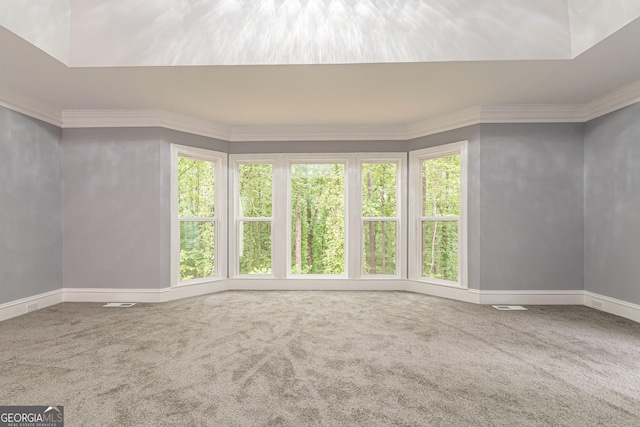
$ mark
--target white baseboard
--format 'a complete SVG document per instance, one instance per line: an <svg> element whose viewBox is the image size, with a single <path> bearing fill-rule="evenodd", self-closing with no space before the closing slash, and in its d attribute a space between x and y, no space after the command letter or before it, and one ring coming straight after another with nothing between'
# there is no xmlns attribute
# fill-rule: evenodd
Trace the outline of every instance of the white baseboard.
<svg viewBox="0 0 640 427"><path fill-rule="evenodd" d="M284 280L278 279L249 279L235 278L226 280L225 286L227 290L305 290L309 291L318 290L327 290L362 291L366 290L375 291L401 291L406 290L406 280L400 279L364 279L360 280L340 279L288 279Z"/></svg>
<svg viewBox="0 0 640 427"><path fill-rule="evenodd" d="M169 292L171 288L151 289L129 289L107 288L63 288L64 302L146 302L151 303L169 301L165 294Z"/></svg>
<svg viewBox="0 0 640 427"><path fill-rule="evenodd" d="M466 302L478 304L479 302L479 296L476 290L451 287L450 286L440 285L417 281L406 280L404 284L404 290L407 291L456 300Z"/></svg>
<svg viewBox="0 0 640 427"><path fill-rule="evenodd" d="M490 305L500 304L529 305L582 305L584 300L584 291L580 290L567 290L563 291L557 290L470 290L470 292L478 294L478 303Z"/></svg>
<svg viewBox="0 0 640 427"><path fill-rule="evenodd" d="M583 305L632 320L640 323L640 305L581 290L558 291L526 290L519 291L462 289L402 279L380 280L365 280L277 279L227 279L212 282L155 289L81 288L65 288L6 303L0 305L0 321L27 313L29 307L39 309L63 302L124 302L157 303L202 295L229 290L304 290L407 291L478 304L556 305Z"/></svg>
<svg viewBox="0 0 640 427"><path fill-rule="evenodd" d="M636 322L640 323L640 305L597 294L588 291L584 291L584 300L583 304L588 307L590 307L632 320Z"/></svg>
<svg viewBox="0 0 640 427"><path fill-rule="evenodd" d="M64 288L64 302L126 302L149 303L159 303L217 292L228 290L228 286L226 286L226 280L189 285L185 285L166 288L150 289L129 289L107 288Z"/></svg>
<svg viewBox="0 0 640 427"><path fill-rule="evenodd" d="M63 302L63 290L61 289L52 291L25 298L2 304L0 304L0 321L12 318L29 312L29 308L32 308L31 312L37 310Z"/></svg>

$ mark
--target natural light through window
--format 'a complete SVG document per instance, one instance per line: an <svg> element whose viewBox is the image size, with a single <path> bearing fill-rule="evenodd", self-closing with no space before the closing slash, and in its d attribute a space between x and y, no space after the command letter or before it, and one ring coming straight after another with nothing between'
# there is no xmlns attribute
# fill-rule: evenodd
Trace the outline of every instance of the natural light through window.
<svg viewBox="0 0 640 427"><path fill-rule="evenodd" d="M422 225L422 276L458 282L458 225L460 218L460 155L423 160L422 165L423 210Z"/></svg>
<svg viewBox="0 0 640 427"><path fill-rule="evenodd" d="M239 212L237 224L239 263L239 274L271 274L272 262L272 202L273 164L239 164L238 168L239 182Z"/></svg>
<svg viewBox="0 0 640 427"><path fill-rule="evenodd" d="M295 163L291 165L290 177L291 247L290 269L292 274L306 274L339 275L345 273L345 164Z"/></svg>
<svg viewBox="0 0 640 427"><path fill-rule="evenodd" d="M209 161L180 157L178 161L178 186L179 190L178 213L180 220L180 281L213 276L215 272L215 234L216 230L215 217L215 164Z"/></svg>
<svg viewBox="0 0 640 427"><path fill-rule="evenodd" d="M412 237L412 245L418 254L413 270L418 278L435 283L464 286L463 269L465 262L463 258L464 240L466 242L464 222L464 169L465 143L457 143L411 153L414 172L412 180L414 185L413 194L414 205L419 211L415 212L412 222L415 228Z"/></svg>
<svg viewBox="0 0 640 427"><path fill-rule="evenodd" d="M172 262L172 272L174 283L193 282L219 277L226 273L219 271L222 264L219 255L227 249L218 247L218 242L222 241L220 234L224 235L224 229L220 221L226 209L226 204L222 202L226 197L224 190L225 172L220 158L213 155L214 152L187 147L173 146L172 190L173 220L172 244L175 256Z"/></svg>
<svg viewBox="0 0 640 427"><path fill-rule="evenodd" d="M386 163L363 163L361 167L362 183L362 220L363 240L362 275L396 275L397 234L398 230L397 205L397 179L398 169L396 163Z"/></svg>

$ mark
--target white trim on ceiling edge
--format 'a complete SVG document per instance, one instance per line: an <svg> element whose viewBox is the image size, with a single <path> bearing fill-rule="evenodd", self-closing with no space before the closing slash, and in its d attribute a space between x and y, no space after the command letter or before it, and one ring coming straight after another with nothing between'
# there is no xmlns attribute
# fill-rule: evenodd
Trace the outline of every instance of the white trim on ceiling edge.
<svg viewBox="0 0 640 427"><path fill-rule="evenodd" d="M227 279L209 283L160 289L74 288L65 288L6 303L0 305L0 321L12 318L27 313L27 306L36 303L40 309L63 302L94 302L98 303L121 302L157 303L230 290L299 290L406 291L484 305L503 304L534 305L583 305L635 321L640 323L640 305L582 290L490 290L460 289L401 279L393 280L295 280L271 280Z"/></svg>
<svg viewBox="0 0 640 427"><path fill-rule="evenodd" d="M640 79L583 105L506 105L478 106L408 124L392 125L288 126L230 126L161 110L59 110L33 100L9 88L0 86L0 105L46 122L65 128L134 127L160 127L228 141L298 141L361 140L408 140L481 123L546 123L569 122L582 123L636 103L640 101Z"/></svg>
<svg viewBox="0 0 640 427"><path fill-rule="evenodd" d="M62 124L62 112L57 109L36 101L8 87L0 85L0 106L2 106L17 112L24 114L28 116L60 127Z"/></svg>

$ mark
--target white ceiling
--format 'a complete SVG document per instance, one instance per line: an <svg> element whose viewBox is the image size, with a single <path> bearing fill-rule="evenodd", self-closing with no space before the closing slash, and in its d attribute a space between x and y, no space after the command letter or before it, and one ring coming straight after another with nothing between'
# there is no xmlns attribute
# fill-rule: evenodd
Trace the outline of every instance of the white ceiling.
<svg viewBox="0 0 640 427"><path fill-rule="evenodd" d="M59 61L6 28L0 27L0 90L0 102L4 92L16 93L57 110L162 110L229 126L391 126L404 125L481 105L527 104L582 105L623 86L640 79L640 56L636 52L640 36L640 20L636 19L639 0L610 0L621 5L608 20L600 7L593 6L599 16L585 12L584 6L596 0L569 0L565 21L573 17L572 35L556 46L542 43L548 49L541 59L496 60L495 52L512 52L513 39L531 42L557 26L552 22L538 28L529 24L542 16L521 25L516 20L514 38L500 42L489 38L494 54L491 60L387 63L302 65L148 66L67 66L65 57L74 58L74 46L81 43L72 36L67 50L49 41L65 35L65 25L74 26L64 7L49 11L58 23L39 35L23 36L41 39L39 46L49 45L64 62ZM91 52L82 61L101 62L100 58L113 56L117 46L128 49L127 40L120 39L111 46L89 48L85 47L78 51ZM538 3L550 10L556 7L559 0L545 0ZM451 50L440 45L442 55L454 55L465 50ZM87 0L82 2L59 1L73 5L107 3ZM507 4L535 4L539 2L508 0ZM550 59L559 45L563 59ZM184 50L179 43L170 50L176 55ZM591 43L598 43L572 59L573 53L583 50ZM38 10L30 14L45 19L47 15ZM632 21L610 35L615 27L626 21ZM147 58L161 58L152 48ZM493 4L495 10L495 1L477 1L473 4ZM517 16L526 16L529 10L520 8ZM132 32L136 25L122 24ZM4 0L0 9L15 0ZM125 54L126 62L137 56ZM464 31L465 40L474 38ZM14 13L11 23L19 22ZM599 28L595 33L584 28ZM138 40L149 40L147 34Z"/></svg>

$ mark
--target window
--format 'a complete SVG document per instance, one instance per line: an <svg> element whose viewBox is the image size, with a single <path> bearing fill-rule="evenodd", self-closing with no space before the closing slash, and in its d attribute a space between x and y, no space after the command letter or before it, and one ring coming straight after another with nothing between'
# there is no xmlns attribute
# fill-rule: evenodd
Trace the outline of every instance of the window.
<svg viewBox="0 0 640 427"><path fill-rule="evenodd" d="M244 162L240 161L235 163L235 192L234 196L235 204L235 241L236 253L234 269L236 275L272 275L272 270L273 190L273 162Z"/></svg>
<svg viewBox="0 0 640 427"><path fill-rule="evenodd" d="M466 142L411 152L411 161L413 191L412 196L412 220L411 244L414 254L412 261L412 278L434 283L466 287L466 225L465 198L466 180L465 175L466 159Z"/></svg>
<svg viewBox="0 0 640 427"><path fill-rule="evenodd" d="M172 149L172 222L173 226L172 241L173 254L172 261L172 283L197 283L226 276L225 265L226 244L223 220L226 207L226 195L224 182L226 173L222 155L210 151L174 145Z"/></svg>
<svg viewBox="0 0 640 427"><path fill-rule="evenodd" d="M406 174L406 153L370 153L366 154L235 154L230 156L233 171L231 209L233 220L230 230L230 261L231 277L242 278L308 279L319 278L393 278L406 277L406 221L402 220L406 203L406 191L403 187Z"/></svg>
<svg viewBox="0 0 640 427"><path fill-rule="evenodd" d="M290 266L289 270L291 274L324 275L342 275L346 273L345 252L346 241L345 226L345 163L290 163L289 215L290 219Z"/></svg>
<svg viewBox="0 0 640 427"><path fill-rule="evenodd" d="M388 161L384 160L374 161L366 160L360 163L362 211L361 223L362 227L362 275L398 275L400 230L399 226L400 204L399 178L400 170L398 161Z"/></svg>

